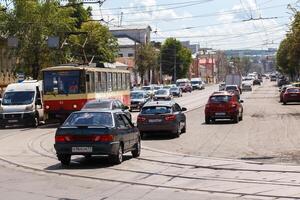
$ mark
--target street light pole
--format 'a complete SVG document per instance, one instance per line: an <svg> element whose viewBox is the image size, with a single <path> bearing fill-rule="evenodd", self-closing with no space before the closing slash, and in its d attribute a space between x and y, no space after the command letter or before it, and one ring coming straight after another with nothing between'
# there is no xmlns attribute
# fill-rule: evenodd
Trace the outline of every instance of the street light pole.
<svg viewBox="0 0 300 200"><path fill-rule="evenodd" d="M160 84L164 83L163 82L162 77L162 50L160 50Z"/></svg>

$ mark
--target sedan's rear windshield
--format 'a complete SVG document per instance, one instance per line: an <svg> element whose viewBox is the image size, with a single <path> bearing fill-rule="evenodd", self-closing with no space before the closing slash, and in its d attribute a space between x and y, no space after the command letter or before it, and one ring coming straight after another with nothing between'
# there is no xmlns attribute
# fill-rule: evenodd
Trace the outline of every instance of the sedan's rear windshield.
<svg viewBox="0 0 300 200"><path fill-rule="evenodd" d="M300 89L296 88L291 88L287 89L287 92L290 93L299 93L300 91Z"/></svg>
<svg viewBox="0 0 300 200"><path fill-rule="evenodd" d="M235 86L228 86L227 85L226 90L237 90L237 87Z"/></svg>
<svg viewBox="0 0 300 200"><path fill-rule="evenodd" d="M217 96L211 96L209 101L212 103L222 103L226 102L225 103L229 102L232 98L232 96L224 95L219 95Z"/></svg>
<svg viewBox="0 0 300 200"><path fill-rule="evenodd" d="M109 127L113 126L113 122L111 113L101 112L82 112L78 113L72 113L63 124L65 126L102 126Z"/></svg>
<svg viewBox="0 0 300 200"><path fill-rule="evenodd" d="M86 109L98 108L101 109L110 109L111 103L112 102L107 101L103 101L101 102L87 102L84 106L83 108Z"/></svg>
<svg viewBox="0 0 300 200"><path fill-rule="evenodd" d="M143 107L141 113L142 114L166 114L171 113L171 107L163 106L153 106L149 107Z"/></svg>

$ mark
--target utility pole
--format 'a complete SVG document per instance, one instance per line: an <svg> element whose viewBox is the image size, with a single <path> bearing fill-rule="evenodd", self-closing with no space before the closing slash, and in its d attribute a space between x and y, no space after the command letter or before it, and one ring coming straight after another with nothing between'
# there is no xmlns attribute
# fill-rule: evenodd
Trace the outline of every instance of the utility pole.
<svg viewBox="0 0 300 200"><path fill-rule="evenodd" d="M163 82L162 73L162 50L160 50L160 84L164 83Z"/></svg>
<svg viewBox="0 0 300 200"><path fill-rule="evenodd" d="M176 84L176 73L177 75L176 68L176 47L175 45L174 52L174 84Z"/></svg>

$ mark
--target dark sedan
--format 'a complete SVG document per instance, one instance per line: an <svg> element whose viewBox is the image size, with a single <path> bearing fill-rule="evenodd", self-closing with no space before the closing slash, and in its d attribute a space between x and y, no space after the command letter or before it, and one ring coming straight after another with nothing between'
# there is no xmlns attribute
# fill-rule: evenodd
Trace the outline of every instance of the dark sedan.
<svg viewBox="0 0 300 200"><path fill-rule="evenodd" d="M58 160L64 165L69 165L71 160L71 155L82 155L88 157L92 155L108 155L111 161L115 164L120 164L123 160L123 154L131 151L133 157L139 157L141 148L140 137L138 129L133 125L124 112L109 110L105 111L89 110L85 110L72 113L66 120L62 126L56 130L54 148L55 148Z"/></svg>
<svg viewBox="0 0 300 200"><path fill-rule="evenodd" d="M150 133L163 131L170 132L176 137L179 137L181 133L186 133L186 117L183 111L186 111L186 108L181 108L178 104L173 101L157 101L155 102L149 102L145 104L137 118L137 126L140 131L142 136Z"/></svg>

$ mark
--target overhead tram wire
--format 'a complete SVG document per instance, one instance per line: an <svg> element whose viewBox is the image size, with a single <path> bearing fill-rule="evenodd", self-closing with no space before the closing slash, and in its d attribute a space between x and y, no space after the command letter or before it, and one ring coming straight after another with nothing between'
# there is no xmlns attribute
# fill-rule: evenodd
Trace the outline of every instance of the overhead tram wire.
<svg viewBox="0 0 300 200"><path fill-rule="evenodd" d="M162 6L170 6L179 5L193 3L201 2L206 1L203 3L209 2L214 0L195 0L193 1L187 1L185 2L171 3L162 4L150 5L146 7L148 8ZM104 10L113 10L128 9L137 9L142 7L140 6L130 6L132 7L126 6L128 7L119 7L105 8L101 9Z"/></svg>
<svg viewBox="0 0 300 200"><path fill-rule="evenodd" d="M123 12L124 15L132 15L144 13L149 13L158 12L166 10L170 10L182 8L193 6L205 3L212 1L214 0L204 0L204 1L196 3L192 3L184 5L171 7L167 8L162 8L150 10L144 10L133 12ZM93 11L97 11L99 10L95 10Z"/></svg>
<svg viewBox="0 0 300 200"><path fill-rule="evenodd" d="M244 12L244 10L243 9L239 9L237 10L228 10L226 11L209 13L198 15L184 17L166 18L151 19L145 20L139 20L139 23L150 22L160 22L158 21L167 22L179 20L194 19L199 18L212 17L227 14L235 14ZM261 8L261 10L267 10L281 7L286 6L288 5L286 4L279 4L279 5L264 7L265 8ZM133 20L124 20L124 22L131 23L133 23L137 21L137 19ZM93 15L96 16L98 15Z"/></svg>
<svg viewBox="0 0 300 200"><path fill-rule="evenodd" d="M234 24L248 22L244 20L240 21L236 21L225 23L220 23L205 25L194 26L186 27L179 28L173 29L160 30L159 32L170 32L182 30L187 30L200 28L207 27L221 26L222 25ZM280 16L276 17L276 19L285 18L289 18L289 16ZM269 20L269 18L261 18L263 19L258 19L261 20Z"/></svg>

